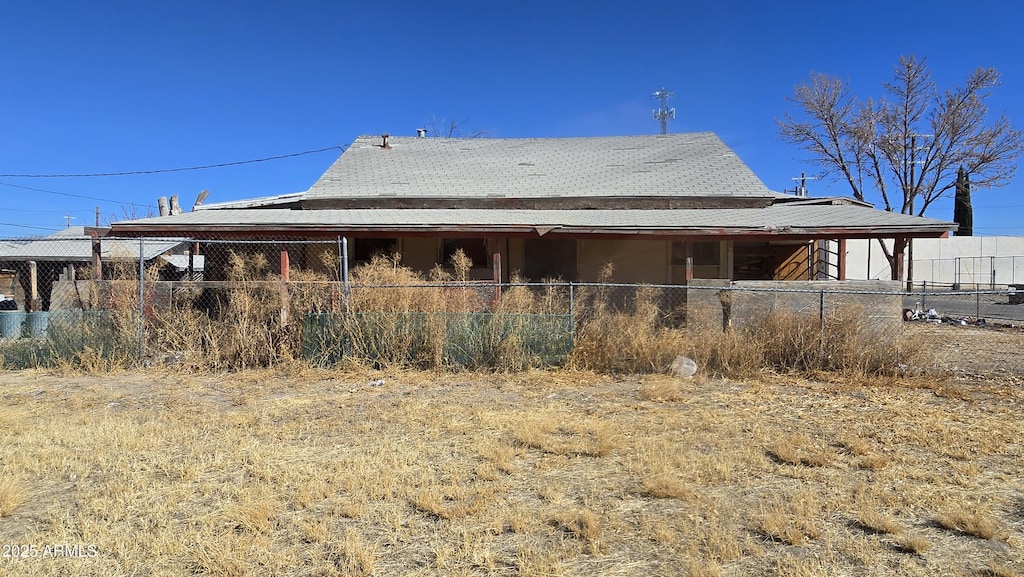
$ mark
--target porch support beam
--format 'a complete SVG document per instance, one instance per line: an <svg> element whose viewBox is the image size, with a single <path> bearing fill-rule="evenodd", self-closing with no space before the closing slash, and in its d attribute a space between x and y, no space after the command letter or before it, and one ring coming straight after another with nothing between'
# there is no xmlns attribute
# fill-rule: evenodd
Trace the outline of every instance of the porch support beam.
<svg viewBox="0 0 1024 577"><path fill-rule="evenodd" d="M847 240L841 237L838 241L838 270L837 272L838 280L842 281L846 280L847 250ZM868 247L870 251L870 243Z"/></svg>
<svg viewBox="0 0 1024 577"><path fill-rule="evenodd" d="M893 255L895 263L895 270L892 271L892 280L896 280L899 281L904 279L905 271L905 252L908 242L908 237L895 237L894 242Z"/></svg>
<svg viewBox="0 0 1024 577"><path fill-rule="evenodd" d="M683 241L683 245L685 258L685 281L688 286L693 278L693 241L689 239Z"/></svg>

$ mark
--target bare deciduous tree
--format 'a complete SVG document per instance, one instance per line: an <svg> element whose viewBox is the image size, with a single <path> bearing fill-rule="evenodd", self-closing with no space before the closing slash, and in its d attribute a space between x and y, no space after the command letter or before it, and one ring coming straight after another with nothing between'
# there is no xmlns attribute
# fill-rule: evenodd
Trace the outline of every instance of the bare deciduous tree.
<svg viewBox="0 0 1024 577"><path fill-rule="evenodd" d="M486 136L486 131L480 130L468 132L464 129L465 120L460 120L440 118L436 116L432 116L426 128L428 136L439 138L480 138Z"/></svg>
<svg viewBox="0 0 1024 577"><path fill-rule="evenodd" d="M924 59L902 55L894 69L894 81L884 84L885 96L877 101L856 99L845 80L814 72L808 82L797 86L791 101L799 106L801 119L797 119L787 113L777 123L781 139L810 153L809 162L820 167L822 174L846 182L855 198L862 201L872 192L879 196L886 210L922 216L931 205L955 188L957 171L962 166L973 184L982 188L1004 186L1014 177L1017 160L1024 151L1024 133L1014 129L1004 113L990 120L985 101L999 82L999 72L991 68L979 68L968 76L964 85L938 91ZM897 243L892 254L882 245L895 279L896 273L894 254L904 248Z"/></svg>

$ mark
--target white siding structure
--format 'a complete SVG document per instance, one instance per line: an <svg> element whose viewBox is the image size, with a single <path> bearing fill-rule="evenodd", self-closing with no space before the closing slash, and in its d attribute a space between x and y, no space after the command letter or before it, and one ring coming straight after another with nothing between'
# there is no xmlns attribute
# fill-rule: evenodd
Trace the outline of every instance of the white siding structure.
<svg viewBox="0 0 1024 577"><path fill-rule="evenodd" d="M943 286L959 285L969 289L978 286L1005 286L1011 284L1024 284L1024 237L992 236L966 236L943 238L918 238L913 241L913 255L912 280L916 283L926 282L930 285ZM890 266L877 240L852 239L847 242L847 279L890 279ZM892 248L892 240L886 240L887 246Z"/></svg>

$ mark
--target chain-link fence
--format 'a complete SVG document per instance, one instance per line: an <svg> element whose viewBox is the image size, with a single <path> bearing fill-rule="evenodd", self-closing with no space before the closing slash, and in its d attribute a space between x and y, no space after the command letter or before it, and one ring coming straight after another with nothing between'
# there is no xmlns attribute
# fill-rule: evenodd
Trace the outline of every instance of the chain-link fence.
<svg viewBox="0 0 1024 577"><path fill-rule="evenodd" d="M906 318L963 322L1024 320L1024 291L981 289L966 291L921 284L920 289L905 293L895 281L762 281L694 280L688 285L659 285L473 280L487 275L466 258L416 272L385 252L349 254L345 239L305 240L161 239L93 238L69 233L55 238L0 242L0 355L6 367L46 366L63 362L139 364L174 362L229 368L264 366L292 359L325 366L352 359L378 366L395 364L507 369L564 364L581 338L596 326L629 332L630 326L615 319L639 319L652 330L701 329L724 331L749 325L773 311L788 311L817 321L823 334L828 319L854 314L879 327L897 326Z"/></svg>

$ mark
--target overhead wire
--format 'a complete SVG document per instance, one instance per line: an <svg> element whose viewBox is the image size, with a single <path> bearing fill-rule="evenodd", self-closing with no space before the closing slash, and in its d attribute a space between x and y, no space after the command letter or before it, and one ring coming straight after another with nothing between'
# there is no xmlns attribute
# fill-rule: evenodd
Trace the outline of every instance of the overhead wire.
<svg viewBox="0 0 1024 577"><path fill-rule="evenodd" d="M87 212L92 213L92 209L68 210L42 210L30 209L16 208L0 207L0 212L14 212L37 213L51 213L55 214L60 213L62 214L70 212L75 213L83 213Z"/></svg>
<svg viewBox="0 0 1024 577"><path fill-rule="evenodd" d="M96 201L126 205L144 208L150 208L155 205L147 204L139 204L126 201L110 199L50 190L14 184L10 183L0 182L0 186L5 186L20 189L57 195Z"/></svg>
<svg viewBox="0 0 1024 577"><path fill-rule="evenodd" d="M11 227L20 228L41 230L48 231L57 231L61 230L60 228L35 226L10 223L6 223L0 222L0 226L7 227Z"/></svg>
<svg viewBox="0 0 1024 577"><path fill-rule="evenodd" d="M160 174L202 170L259 163L296 157L334 150L344 151L348 145L340 145L293 153L246 160L212 164L162 169L92 173L67 173L47 174L37 173L15 174L0 174L0 177L11 178L76 178L107 177ZM153 204L142 204L121 200L58 191L4 182L0 182L0 186L68 197L140 208L154 208ZM0 223L1 226L52 231L61 229L9 223ZM3 209L5 210L23 212L66 212L64 211L35 211L24 209Z"/></svg>
<svg viewBox="0 0 1024 577"><path fill-rule="evenodd" d="M291 158L333 150L345 150L346 146L331 146L318 149L248 160L237 161L214 164L174 168L97 173L69 173L47 174L0 174L0 178L73 178L106 177L158 174L201 170L251 164Z"/></svg>

